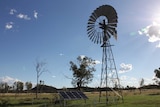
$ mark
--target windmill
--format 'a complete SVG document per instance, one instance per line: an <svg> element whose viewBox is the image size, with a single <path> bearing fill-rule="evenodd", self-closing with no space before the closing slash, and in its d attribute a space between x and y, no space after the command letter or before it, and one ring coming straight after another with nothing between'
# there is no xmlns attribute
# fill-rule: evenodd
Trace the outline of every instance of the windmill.
<svg viewBox="0 0 160 107"><path fill-rule="evenodd" d="M110 44L110 38L113 37L116 39L117 39L117 31L116 29L118 21L118 17L116 12L114 8L112 6L108 5L103 5L94 10L93 12L89 18L87 28L87 32L89 39L93 42L97 44L101 44L102 50L102 62L101 75L100 88L105 87L106 89L106 104L108 104L112 101L109 100L115 101L115 100L117 97L122 99L123 101L122 93L119 91L120 87L120 83L117 72L112 50L111 46L114 46ZM99 102L101 99L101 92L100 90L99 97ZM111 97L112 95L112 99Z"/></svg>

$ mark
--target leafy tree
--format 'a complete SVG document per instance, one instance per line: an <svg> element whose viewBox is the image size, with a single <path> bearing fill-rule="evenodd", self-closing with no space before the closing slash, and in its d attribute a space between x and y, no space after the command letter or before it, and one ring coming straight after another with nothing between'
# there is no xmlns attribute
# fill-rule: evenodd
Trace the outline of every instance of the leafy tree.
<svg viewBox="0 0 160 107"><path fill-rule="evenodd" d="M9 87L8 83L4 82L1 82L0 85L0 91L4 93L7 93L9 91Z"/></svg>
<svg viewBox="0 0 160 107"><path fill-rule="evenodd" d="M0 84L0 92L3 92L4 90L4 83L2 81Z"/></svg>
<svg viewBox="0 0 160 107"><path fill-rule="evenodd" d="M86 56L78 56L77 59L77 63L75 63L72 61L70 61L70 70L73 71L72 85L75 86L77 85L78 89L79 89L83 86L91 82L93 78L93 73L95 70L94 65L95 67L96 61Z"/></svg>
<svg viewBox="0 0 160 107"><path fill-rule="evenodd" d="M5 93L8 93L9 89L9 87L8 82L7 84L5 81L4 86Z"/></svg>
<svg viewBox="0 0 160 107"><path fill-rule="evenodd" d="M160 85L160 81L157 79L160 79L160 68L154 70L155 76L157 78L153 79L157 82L156 83Z"/></svg>
<svg viewBox="0 0 160 107"><path fill-rule="evenodd" d="M160 67L159 69L155 69L154 72L156 77L159 78L160 78Z"/></svg>
<svg viewBox="0 0 160 107"><path fill-rule="evenodd" d="M14 88L16 92L22 92L24 87L24 86L23 82L19 81L15 81L13 85L14 85Z"/></svg>
<svg viewBox="0 0 160 107"><path fill-rule="evenodd" d="M24 83L20 81L18 81L18 87L19 91L23 91L24 85Z"/></svg>
<svg viewBox="0 0 160 107"><path fill-rule="evenodd" d="M28 93L32 88L32 83L30 82L26 82L25 85Z"/></svg>

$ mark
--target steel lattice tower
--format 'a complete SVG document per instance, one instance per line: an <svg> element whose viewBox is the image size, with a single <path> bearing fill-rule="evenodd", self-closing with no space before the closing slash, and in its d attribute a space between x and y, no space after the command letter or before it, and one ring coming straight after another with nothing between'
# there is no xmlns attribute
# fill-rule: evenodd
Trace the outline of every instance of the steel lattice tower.
<svg viewBox="0 0 160 107"><path fill-rule="evenodd" d="M117 71L115 62L112 50L112 48L110 48L114 45L111 45L109 40L108 40L101 46L103 51L102 52L102 60L101 75L100 88L106 88L106 102L107 104L111 102L109 96L112 96L112 100L113 100L113 94L118 96L118 97L114 96L115 97L114 100L116 100L116 98L120 97L123 101L123 97L121 92L120 89L121 88L119 79ZM99 101L101 100L101 92L100 90Z"/></svg>

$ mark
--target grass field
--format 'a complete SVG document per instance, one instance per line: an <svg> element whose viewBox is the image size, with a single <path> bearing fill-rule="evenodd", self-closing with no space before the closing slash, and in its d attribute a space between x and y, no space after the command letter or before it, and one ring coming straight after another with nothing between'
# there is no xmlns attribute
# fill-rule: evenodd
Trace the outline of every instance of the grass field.
<svg viewBox="0 0 160 107"><path fill-rule="evenodd" d="M86 101L82 100L72 100L66 101L66 106L73 107L107 107L105 106L110 107L160 107L160 89L155 89L149 90L142 90L142 93L140 94L139 90L131 91L127 90L123 91L123 95L124 101L123 103L122 100L116 101L118 100L113 100L113 102L109 104L106 105L105 101L106 101L105 93L106 92L102 93L101 101L99 103L99 93L97 92L88 92L84 93L88 96L88 99ZM25 93L15 94L11 93L3 94L1 92L0 97L0 107L59 107L63 106L64 103L57 102L57 104L54 104L56 99L59 97L57 94L51 93L40 93L38 99L35 99L35 94L33 93L28 93L30 94Z"/></svg>

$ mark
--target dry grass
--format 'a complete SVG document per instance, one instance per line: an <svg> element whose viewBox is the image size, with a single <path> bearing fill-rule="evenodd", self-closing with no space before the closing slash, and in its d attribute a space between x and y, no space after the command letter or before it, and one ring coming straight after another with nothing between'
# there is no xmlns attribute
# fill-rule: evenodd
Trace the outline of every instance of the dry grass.
<svg viewBox="0 0 160 107"><path fill-rule="evenodd" d="M38 97L40 99L35 99L35 93L21 93L17 94L13 93L8 93L2 94L1 92L0 97L0 107L17 107L15 106L22 107L31 107L29 106L36 107L43 107L43 105L47 104L48 106L46 107L59 107L60 105L61 104L55 105L54 106L54 101L57 100L58 96L56 93L40 93ZM160 100L160 89L148 89L142 90L142 91L141 95L140 92L137 88L136 90L124 90L123 93L124 103L121 103L108 106L111 107L159 107L156 105L160 105L159 98ZM86 100L86 104L84 101L85 100L75 100L67 101L67 105L75 105L79 107L102 107L106 106L105 103L105 101L106 97L105 92L102 92L101 102L99 104L99 92L85 92L89 99Z"/></svg>

